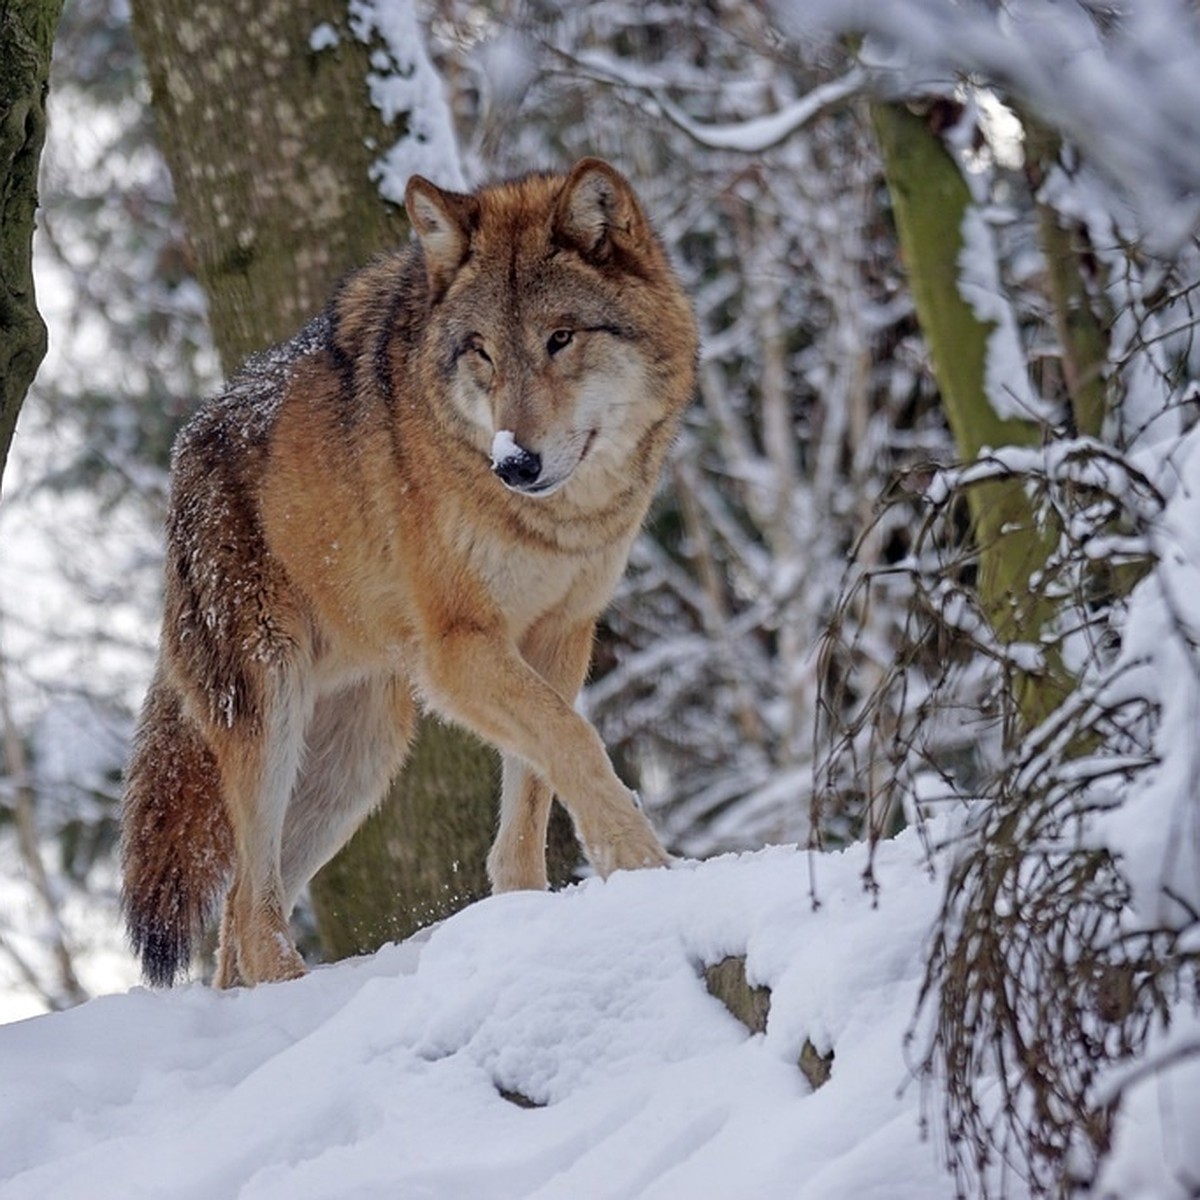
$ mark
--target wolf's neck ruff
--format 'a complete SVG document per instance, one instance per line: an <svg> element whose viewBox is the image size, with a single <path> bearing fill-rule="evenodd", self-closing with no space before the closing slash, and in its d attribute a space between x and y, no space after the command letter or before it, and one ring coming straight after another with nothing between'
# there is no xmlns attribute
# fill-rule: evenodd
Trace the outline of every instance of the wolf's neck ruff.
<svg viewBox="0 0 1200 1200"><path fill-rule="evenodd" d="M502 750L501 825L487 864L494 890L545 887L545 830L551 797L560 796L597 871L661 864L665 853L573 701L586 674L595 621L610 597L651 497L677 421L693 392L697 341L691 310L629 182L608 164L586 158L565 175L539 174L460 196L414 178L405 197L416 237L413 245L352 275L301 335L250 362L181 434L175 452L161 652L129 764L123 819L124 900L129 932L152 982L169 983L186 969L195 940L226 889L217 982L224 985L288 978L304 971L286 923L298 892L376 805L404 760L419 703L469 728Z"/></svg>

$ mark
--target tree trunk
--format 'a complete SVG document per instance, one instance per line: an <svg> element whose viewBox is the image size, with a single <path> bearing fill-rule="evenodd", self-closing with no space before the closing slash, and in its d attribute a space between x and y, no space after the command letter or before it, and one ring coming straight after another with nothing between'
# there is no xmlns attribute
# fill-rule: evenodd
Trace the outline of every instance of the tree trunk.
<svg viewBox="0 0 1200 1200"><path fill-rule="evenodd" d="M0 475L1 479L19 411L47 348L46 329L36 306L32 264L32 244L38 200L37 179L46 126L45 110L52 45L62 8L62 0L0 0Z"/></svg>
<svg viewBox="0 0 1200 1200"><path fill-rule="evenodd" d="M432 719L422 723L405 769L394 786L388 804L370 817L349 847L321 872L311 894L324 951L333 959L370 952L387 941L402 940L421 928L444 918L488 893L485 860L491 838L494 795L498 787L498 758L491 749L464 732ZM378 908L362 901L375 891L396 889L397 904L388 895Z"/></svg>
<svg viewBox="0 0 1200 1200"><path fill-rule="evenodd" d="M209 299L213 336L227 373L251 354L290 335L321 308L336 279L398 241L407 231L402 210L383 200L367 174L381 147L402 131L388 128L368 99L366 86L370 49L345 30L345 6L330 0L221 0L199 5L180 0L138 0L133 6L134 28L149 74L158 129L195 256L197 273ZM336 47L311 50L312 31L326 23L340 32Z"/></svg>
<svg viewBox="0 0 1200 1200"><path fill-rule="evenodd" d="M338 277L396 243L407 230L402 210L384 201L367 174L379 151L403 131L385 125L365 89L370 49L347 32L345 5L328 0L218 0L197 6L189 0L134 0L135 29L149 70L160 133L209 302L213 334L226 370L232 370L249 353L288 336L321 307ZM485 893L484 858L494 823L494 756L461 730L425 722L407 769L383 807L311 885L320 938L329 957L371 950ZM338 32L337 46L316 51L309 46L313 30L325 23Z"/></svg>
<svg viewBox="0 0 1200 1200"><path fill-rule="evenodd" d="M1083 235L1082 222L1071 228L1037 194L1061 152L1061 136L1027 114L1022 114L1026 152L1026 171L1035 194L1039 240L1046 266L1048 287L1059 344L1059 352L1077 432L1099 439L1108 409L1108 329L1113 317L1110 311L1098 316L1085 282L1084 254L1077 242ZM1101 305L1103 286L1097 286ZM1093 274L1100 270L1098 263L1093 265Z"/></svg>
<svg viewBox="0 0 1200 1200"><path fill-rule="evenodd" d="M879 141L898 234L923 335L929 346L946 415L961 457L974 460L984 447L1037 446L1044 432L1037 424L999 416L984 387L991 324L980 320L959 290L963 219L972 200L957 163L925 118L895 104L874 104L871 111ZM1021 480L988 483L970 490L968 500L980 555L978 590L981 607L1000 642L1036 641L1054 611L1052 602L1031 583L1055 544L1055 531L1040 526ZM1074 686L1055 655L1049 655L1046 669L1037 675L1017 673L1017 703L1026 726L1035 725L1052 711Z"/></svg>

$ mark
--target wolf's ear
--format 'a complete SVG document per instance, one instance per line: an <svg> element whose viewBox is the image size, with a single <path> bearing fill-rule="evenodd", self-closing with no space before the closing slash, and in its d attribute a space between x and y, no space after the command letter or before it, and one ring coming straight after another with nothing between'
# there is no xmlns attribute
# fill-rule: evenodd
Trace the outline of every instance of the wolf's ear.
<svg viewBox="0 0 1200 1200"><path fill-rule="evenodd" d="M472 233L478 222L478 203L475 197L441 190L422 176L412 176L406 186L405 205L411 224L422 246L433 292L437 295L444 291L467 256Z"/></svg>
<svg viewBox="0 0 1200 1200"><path fill-rule="evenodd" d="M559 240L577 250L585 258L598 264L610 261L615 250L638 251L647 239L649 226L640 204L626 178L606 162L596 158L584 158L575 164L568 176L557 203L554 219L554 233Z"/></svg>

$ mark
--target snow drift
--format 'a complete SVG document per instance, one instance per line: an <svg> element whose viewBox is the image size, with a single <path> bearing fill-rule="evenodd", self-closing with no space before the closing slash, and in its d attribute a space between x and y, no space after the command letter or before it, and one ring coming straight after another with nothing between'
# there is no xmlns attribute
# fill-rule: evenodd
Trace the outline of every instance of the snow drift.
<svg viewBox="0 0 1200 1200"><path fill-rule="evenodd" d="M0 1197L197 1197L419 1197L494 1200L511 1197L922 1198L953 1195L935 1142L920 1137L921 1088L905 1064L904 1043L923 966L921 949L941 891L914 830L877 850L878 900L863 888L866 848L812 856L788 847L592 881L555 894L509 894L481 902L417 940L283 984L221 994L197 985L162 994L140 990L0 1028ZM773 992L766 1032L752 1036L705 988L701 969L730 955L745 955L748 978ZM1161 1118L1151 1103L1136 1111L1138 1153L1119 1145L1114 1167L1125 1172L1122 1196L1173 1194L1160 1162ZM814 1093L796 1065L805 1040L835 1055L830 1080Z"/></svg>

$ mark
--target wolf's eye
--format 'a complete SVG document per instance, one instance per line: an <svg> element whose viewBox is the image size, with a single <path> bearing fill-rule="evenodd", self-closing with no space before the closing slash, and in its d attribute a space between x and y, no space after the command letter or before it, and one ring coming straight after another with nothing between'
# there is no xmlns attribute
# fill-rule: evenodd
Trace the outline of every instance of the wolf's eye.
<svg viewBox="0 0 1200 1200"><path fill-rule="evenodd" d="M571 329L557 329L552 332L547 341L547 351L552 357L571 343L574 335Z"/></svg>
<svg viewBox="0 0 1200 1200"><path fill-rule="evenodd" d="M470 353L476 356L484 363L491 365L492 361L484 347L482 339L477 335L471 335L463 344L461 353Z"/></svg>

